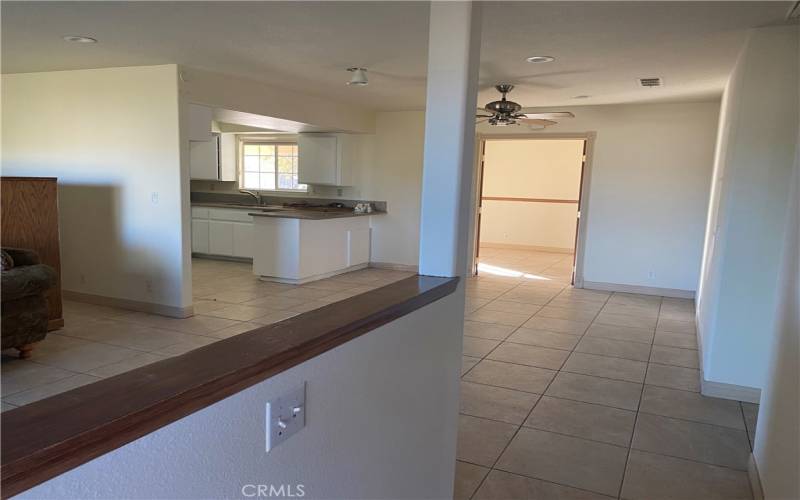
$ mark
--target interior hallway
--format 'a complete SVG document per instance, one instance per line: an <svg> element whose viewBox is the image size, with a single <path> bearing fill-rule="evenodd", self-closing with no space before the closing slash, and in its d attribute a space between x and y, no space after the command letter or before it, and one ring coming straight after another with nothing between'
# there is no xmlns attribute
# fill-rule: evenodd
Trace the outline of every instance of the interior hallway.
<svg viewBox="0 0 800 500"><path fill-rule="evenodd" d="M521 250L482 249L482 262L490 271L468 280L455 497L460 499L611 498L752 499L746 469L755 428L758 405L704 397L699 394L700 374L691 300L574 289L568 285L573 256Z"/></svg>
<svg viewBox="0 0 800 500"><path fill-rule="evenodd" d="M251 264L207 259L193 259L193 274L194 316L183 319L71 301L64 301L65 328L52 332L37 345L30 359L19 359L14 349L2 352L2 410L11 409L192 350L359 294L412 275L412 273L381 269L364 269L298 286L261 281L253 275Z"/></svg>

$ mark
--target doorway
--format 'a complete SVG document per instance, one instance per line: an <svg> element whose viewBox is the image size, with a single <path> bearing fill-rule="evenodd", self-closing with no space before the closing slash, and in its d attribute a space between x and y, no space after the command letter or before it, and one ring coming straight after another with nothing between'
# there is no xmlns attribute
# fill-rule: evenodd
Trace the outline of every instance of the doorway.
<svg viewBox="0 0 800 500"><path fill-rule="evenodd" d="M581 277L579 261L582 252L581 221L586 215L581 203L587 178L587 160L591 137L584 136L564 137L515 137L481 137L479 143L477 196L478 204L476 217L474 270L477 275L519 276L563 282L581 286Z"/></svg>

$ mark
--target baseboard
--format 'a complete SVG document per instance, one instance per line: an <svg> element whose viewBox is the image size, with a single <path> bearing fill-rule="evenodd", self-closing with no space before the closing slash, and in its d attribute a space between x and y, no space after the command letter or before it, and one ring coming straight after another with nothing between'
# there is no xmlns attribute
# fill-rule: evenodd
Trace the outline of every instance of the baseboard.
<svg viewBox="0 0 800 500"><path fill-rule="evenodd" d="M253 263L253 258L241 257L227 256L211 254L207 254L203 253L193 252L192 255L193 258L198 258L212 260L216 260L233 262L248 263Z"/></svg>
<svg viewBox="0 0 800 500"><path fill-rule="evenodd" d="M350 272L367 268L369 264L365 263L352 266L342 269L330 272L297 279L273 277L274 276L259 276L259 279L263 281L280 283L285 284L289 284L300 285Z"/></svg>
<svg viewBox="0 0 800 500"><path fill-rule="evenodd" d="M511 249L525 250L540 251L554 253L562 253L573 254L573 248L541 246L516 244L504 243L488 243L481 242L479 247L484 248Z"/></svg>
<svg viewBox="0 0 800 500"><path fill-rule="evenodd" d="M131 300L85 293L66 290L62 290L62 297L66 300L88 303L102 306L113 307L129 310L149 313L178 318L185 318L193 316L193 306L181 307Z"/></svg>
<svg viewBox="0 0 800 500"><path fill-rule="evenodd" d="M372 268L392 270L408 272L418 273L419 269L419 265L412 265L400 264L384 262L370 262L368 267Z"/></svg>
<svg viewBox="0 0 800 500"><path fill-rule="evenodd" d="M705 396L759 404L760 400L761 390L757 388L719 382L709 381L705 379L704 372L701 370L701 394Z"/></svg>
<svg viewBox="0 0 800 500"><path fill-rule="evenodd" d="M674 298L695 299L695 291L689 290L676 289L622 284L599 282L584 281L582 288L595 290L606 291L630 293L661 296Z"/></svg>
<svg viewBox="0 0 800 500"><path fill-rule="evenodd" d="M749 457L747 471L753 497L754 500L764 500L765 498L759 472L757 466L754 455L751 453Z"/></svg>

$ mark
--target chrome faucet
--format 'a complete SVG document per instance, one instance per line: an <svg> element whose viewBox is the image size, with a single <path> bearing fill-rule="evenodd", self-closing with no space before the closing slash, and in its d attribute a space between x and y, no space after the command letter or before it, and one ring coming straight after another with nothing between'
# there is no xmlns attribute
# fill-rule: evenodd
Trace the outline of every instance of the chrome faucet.
<svg viewBox="0 0 800 500"><path fill-rule="evenodd" d="M243 194L247 194L255 198L256 201L259 206L262 204L262 197L260 193L248 190L240 189L239 192Z"/></svg>

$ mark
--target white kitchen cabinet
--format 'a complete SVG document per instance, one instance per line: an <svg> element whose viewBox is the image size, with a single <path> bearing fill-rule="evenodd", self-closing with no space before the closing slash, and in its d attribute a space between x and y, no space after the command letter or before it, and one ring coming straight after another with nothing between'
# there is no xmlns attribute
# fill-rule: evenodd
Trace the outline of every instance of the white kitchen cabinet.
<svg viewBox="0 0 800 500"><path fill-rule="evenodd" d="M209 220L209 253L214 255L233 256L233 222Z"/></svg>
<svg viewBox="0 0 800 500"><path fill-rule="evenodd" d="M252 208L232 209L224 209L200 207L192 207L192 249L193 253L227 257L248 258L253 258L253 229L252 218L249 214Z"/></svg>
<svg viewBox="0 0 800 500"><path fill-rule="evenodd" d="M219 134L215 134L212 140L202 142L190 141L189 145L190 151L190 175L191 179L215 180L220 180L219 147Z"/></svg>
<svg viewBox="0 0 800 500"><path fill-rule="evenodd" d="M225 134L213 133L211 140L203 142L190 141L189 145L190 151L190 177L194 179L228 181L237 181L237 140L235 134Z"/></svg>
<svg viewBox="0 0 800 500"><path fill-rule="evenodd" d="M353 171L359 159L359 149L361 145L358 138L349 134L332 134L307 133L298 135L298 170L299 182L307 184L342 186L353 186Z"/></svg>
<svg viewBox="0 0 800 500"><path fill-rule="evenodd" d="M237 181L237 162L238 146L235 134L221 134L219 142L219 181Z"/></svg>
<svg viewBox="0 0 800 500"><path fill-rule="evenodd" d="M192 219L192 223L191 227L192 231L192 253L209 253L209 221L200 219Z"/></svg>
<svg viewBox="0 0 800 500"><path fill-rule="evenodd" d="M368 266L370 247L370 227L369 217L352 217L316 220L277 217L255 216L253 220L253 273L266 279L286 283L301 284Z"/></svg>
<svg viewBox="0 0 800 500"><path fill-rule="evenodd" d="M232 228L232 254L234 257L253 258L253 223L231 222Z"/></svg>
<svg viewBox="0 0 800 500"><path fill-rule="evenodd" d="M209 107L191 103L186 107L188 108L187 117L187 133L189 141L210 141L212 138L212 131L213 109Z"/></svg>

